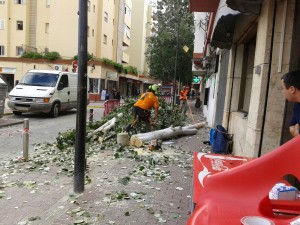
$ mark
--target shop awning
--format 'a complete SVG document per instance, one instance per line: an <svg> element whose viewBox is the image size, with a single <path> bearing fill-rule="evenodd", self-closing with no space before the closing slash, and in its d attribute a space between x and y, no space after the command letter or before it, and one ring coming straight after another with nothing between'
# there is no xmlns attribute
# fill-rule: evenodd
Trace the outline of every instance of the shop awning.
<svg viewBox="0 0 300 225"><path fill-rule="evenodd" d="M226 3L231 9L239 11L243 13L249 13L258 15L260 14L261 6L264 1L265 0L226 0Z"/></svg>
<svg viewBox="0 0 300 225"><path fill-rule="evenodd" d="M138 75L126 74L121 74L118 76L123 77L124 77L128 79L135 80L139 80L139 79Z"/></svg>
<svg viewBox="0 0 300 225"><path fill-rule="evenodd" d="M215 12L217 9L220 0L189 0L189 7L191 12Z"/></svg>
<svg viewBox="0 0 300 225"><path fill-rule="evenodd" d="M218 10L216 14L215 22L211 40L211 46L218 47L222 49L229 49L231 48L234 32L235 27L235 23L238 17L241 13L238 11L233 10L227 6L225 2L227 0L221 0L220 3Z"/></svg>

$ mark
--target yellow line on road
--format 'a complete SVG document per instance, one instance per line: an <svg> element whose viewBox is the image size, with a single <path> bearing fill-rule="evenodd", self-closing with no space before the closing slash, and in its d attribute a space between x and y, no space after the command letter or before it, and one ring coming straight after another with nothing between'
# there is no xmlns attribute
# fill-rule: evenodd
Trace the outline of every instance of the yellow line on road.
<svg viewBox="0 0 300 225"><path fill-rule="evenodd" d="M86 107L91 108L104 108L104 106L89 106L89 105Z"/></svg>

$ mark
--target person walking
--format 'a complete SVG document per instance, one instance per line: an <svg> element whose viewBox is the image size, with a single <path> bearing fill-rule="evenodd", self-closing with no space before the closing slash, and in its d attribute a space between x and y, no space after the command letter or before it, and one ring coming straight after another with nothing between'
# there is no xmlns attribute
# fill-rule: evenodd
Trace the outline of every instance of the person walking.
<svg viewBox="0 0 300 225"><path fill-rule="evenodd" d="M154 108L155 115L156 119L154 123L154 126L158 121L158 111L159 105L157 97L159 86L154 84L154 85L149 86L148 90L143 94L141 96L134 105L133 108L133 117L134 117L131 123L126 126L125 130L128 132L132 129L133 125L134 126L142 120L146 123L147 129L149 132L151 129L151 124L152 126L151 117L151 109Z"/></svg>
<svg viewBox="0 0 300 225"><path fill-rule="evenodd" d="M300 70L296 70L287 73L282 76L281 81L282 92L283 94L289 102L295 102L293 109L292 116L290 123L289 131L293 137L299 135L300 113Z"/></svg>
<svg viewBox="0 0 300 225"><path fill-rule="evenodd" d="M183 90L180 91L180 109L182 113L186 114L187 108L188 108L187 103L188 92L188 88L185 86L183 86Z"/></svg>

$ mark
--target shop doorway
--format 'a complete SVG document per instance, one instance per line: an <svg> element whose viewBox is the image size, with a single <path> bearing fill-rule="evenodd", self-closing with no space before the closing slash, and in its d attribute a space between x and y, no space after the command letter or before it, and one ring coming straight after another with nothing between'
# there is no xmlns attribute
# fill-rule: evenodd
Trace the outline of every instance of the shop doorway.
<svg viewBox="0 0 300 225"><path fill-rule="evenodd" d="M6 82L7 86L7 91L8 93L13 89L14 85L14 74L0 74L0 75L4 82Z"/></svg>

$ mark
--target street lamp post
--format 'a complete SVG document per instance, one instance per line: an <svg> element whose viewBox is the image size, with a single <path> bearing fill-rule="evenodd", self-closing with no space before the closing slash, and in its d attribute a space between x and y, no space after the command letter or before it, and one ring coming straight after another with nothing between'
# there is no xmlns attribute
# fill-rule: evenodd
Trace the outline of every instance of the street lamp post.
<svg viewBox="0 0 300 225"><path fill-rule="evenodd" d="M176 29L176 48L175 65L174 71L173 84L173 107L176 103L176 83L177 69L178 53L179 37L179 30L178 21L176 21L177 26Z"/></svg>

